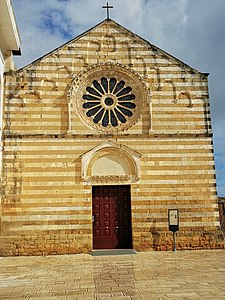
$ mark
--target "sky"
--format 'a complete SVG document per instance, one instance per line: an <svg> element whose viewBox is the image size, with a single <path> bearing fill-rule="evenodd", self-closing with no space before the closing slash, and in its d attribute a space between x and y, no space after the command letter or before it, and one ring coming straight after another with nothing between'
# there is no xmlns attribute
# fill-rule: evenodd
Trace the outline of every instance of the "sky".
<svg viewBox="0 0 225 300"><path fill-rule="evenodd" d="M225 70L225 0L112 0L108 3L114 7L110 11L110 18L130 30L199 71L205 73L209 73L209 86L215 158L218 196L225 197L225 78L223 77ZM28 64L101 22L106 18L106 11L101 7L107 3L101 0L12 0L15 15L21 38L22 56L15 59L17 69Z"/></svg>

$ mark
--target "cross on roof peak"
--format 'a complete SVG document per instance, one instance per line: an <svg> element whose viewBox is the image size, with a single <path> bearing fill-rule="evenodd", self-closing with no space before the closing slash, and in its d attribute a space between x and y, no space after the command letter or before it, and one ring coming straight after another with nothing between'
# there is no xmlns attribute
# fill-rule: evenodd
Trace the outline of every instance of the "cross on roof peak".
<svg viewBox="0 0 225 300"><path fill-rule="evenodd" d="M113 6L109 6L108 1L106 6L102 6L102 8L107 9L107 19L109 19L109 9L113 8Z"/></svg>

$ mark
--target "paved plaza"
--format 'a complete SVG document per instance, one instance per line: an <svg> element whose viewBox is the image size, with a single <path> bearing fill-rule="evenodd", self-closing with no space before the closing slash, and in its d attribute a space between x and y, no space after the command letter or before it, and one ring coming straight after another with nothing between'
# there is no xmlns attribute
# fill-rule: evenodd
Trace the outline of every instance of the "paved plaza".
<svg viewBox="0 0 225 300"><path fill-rule="evenodd" d="M225 250L210 250L208 251L151 252L123 255L93 256L87 254L32 257L6 257L0 258L0 299L52 299L100 299L144 299L148 300L159 299L207 299L211 300L216 299L225 299Z"/></svg>

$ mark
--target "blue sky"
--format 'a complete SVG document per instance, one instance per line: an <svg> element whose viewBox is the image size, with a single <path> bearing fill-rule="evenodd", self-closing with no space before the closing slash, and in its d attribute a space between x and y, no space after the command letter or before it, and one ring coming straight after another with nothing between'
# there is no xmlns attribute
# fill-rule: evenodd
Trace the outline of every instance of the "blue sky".
<svg viewBox="0 0 225 300"><path fill-rule="evenodd" d="M214 142L218 195L225 197L225 80L223 75L225 68L225 0L113 0L108 3L114 6L110 13L111 18L120 24L198 70L210 73L209 80L209 86ZM15 14L22 42L22 57L15 58L17 67L22 67L99 23L106 18L106 12L101 8L108 1L90 0L12 0Z"/></svg>

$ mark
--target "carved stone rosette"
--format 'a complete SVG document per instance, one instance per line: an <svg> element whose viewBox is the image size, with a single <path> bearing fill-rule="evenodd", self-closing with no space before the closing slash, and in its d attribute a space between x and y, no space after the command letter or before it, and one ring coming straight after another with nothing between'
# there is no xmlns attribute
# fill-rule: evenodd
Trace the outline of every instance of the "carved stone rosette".
<svg viewBox="0 0 225 300"><path fill-rule="evenodd" d="M142 108L147 101L148 94L146 86L141 77L129 68L118 64L106 63L108 64L99 64L88 68L77 76L74 80L68 94L70 98L70 102L82 120L88 125L99 132L103 132L109 134L117 133L126 130L136 123L141 115Z"/></svg>

